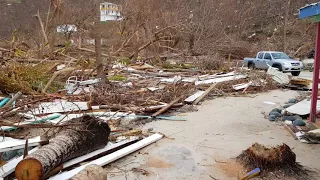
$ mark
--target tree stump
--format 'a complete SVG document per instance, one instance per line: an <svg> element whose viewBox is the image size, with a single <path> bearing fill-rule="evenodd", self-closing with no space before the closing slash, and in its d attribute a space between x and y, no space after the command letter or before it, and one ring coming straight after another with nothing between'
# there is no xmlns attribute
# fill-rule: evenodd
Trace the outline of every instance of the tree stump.
<svg viewBox="0 0 320 180"><path fill-rule="evenodd" d="M260 144L256 143L253 145L238 156L238 160L248 167L252 168L256 168L258 167L264 170L270 170L272 171L276 169L295 167L297 166L296 160L296 156L295 154L288 145L284 144L280 146L268 148Z"/></svg>
<svg viewBox="0 0 320 180"><path fill-rule="evenodd" d="M71 180L107 180L107 173L101 166L95 165L89 165L85 167L85 169L81 171L70 179Z"/></svg>
<svg viewBox="0 0 320 180"><path fill-rule="evenodd" d="M101 148L107 145L110 132L110 129L107 123L102 121L97 118L89 116L84 116L80 118L76 118L66 123L76 123L82 125L78 125L71 127L69 126L65 129L59 132L54 138L50 140L50 143L42 147L38 150L30 155L29 155L16 166L15 173L16 177L20 180L37 180L44 179L52 170L68 160L81 156L93 151Z"/></svg>

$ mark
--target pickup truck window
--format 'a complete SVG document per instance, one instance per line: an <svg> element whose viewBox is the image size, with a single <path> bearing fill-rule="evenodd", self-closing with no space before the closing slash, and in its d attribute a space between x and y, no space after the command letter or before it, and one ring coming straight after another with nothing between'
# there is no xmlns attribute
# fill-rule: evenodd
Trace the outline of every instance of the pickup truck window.
<svg viewBox="0 0 320 180"><path fill-rule="evenodd" d="M259 53L258 55L258 59L263 59L263 57L264 53Z"/></svg>
<svg viewBox="0 0 320 180"><path fill-rule="evenodd" d="M271 60L272 60L272 58L270 54L269 53L265 53L264 59Z"/></svg>
<svg viewBox="0 0 320 180"><path fill-rule="evenodd" d="M271 54L274 60L275 59L290 59L290 57L284 53L271 53Z"/></svg>

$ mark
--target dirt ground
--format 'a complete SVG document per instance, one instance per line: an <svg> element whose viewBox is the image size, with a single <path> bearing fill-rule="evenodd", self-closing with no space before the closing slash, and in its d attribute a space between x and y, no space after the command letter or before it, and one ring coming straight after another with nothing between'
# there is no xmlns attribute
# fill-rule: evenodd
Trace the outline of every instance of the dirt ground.
<svg viewBox="0 0 320 180"><path fill-rule="evenodd" d="M240 166L231 160L244 150L256 142L266 145L276 145L284 143L289 145L297 155L297 161L303 165L316 171L320 171L320 160L319 151L320 145L308 145L295 140L283 127L276 123L269 122L261 112L269 112L271 109L283 104L289 99L299 95L294 91L287 91L277 90L267 93L260 94L253 98L243 97L235 97L219 98L209 101L204 102L203 105L198 107L199 111L181 115L186 117L188 121L184 122L162 121L153 122L145 125L143 129L153 128L155 132L160 132L168 136L154 144L145 148L134 154L128 156L108 166L106 169L109 173L109 179L116 180L128 179L155 180L178 180L182 179L189 180L199 179L208 180L214 179L225 180L237 179L243 175L245 170ZM274 102L278 105L270 105L263 103L266 101Z"/></svg>

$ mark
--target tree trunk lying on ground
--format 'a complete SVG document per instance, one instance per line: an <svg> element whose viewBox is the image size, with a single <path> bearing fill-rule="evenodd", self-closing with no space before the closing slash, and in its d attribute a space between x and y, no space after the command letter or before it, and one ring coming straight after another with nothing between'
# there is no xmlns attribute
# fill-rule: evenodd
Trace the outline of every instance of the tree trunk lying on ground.
<svg viewBox="0 0 320 180"><path fill-rule="evenodd" d="M81 171L70 179L71 180L107 180L107 173L101 166L95 165L87 165L85 169Z"/></svg>
<svg viewBox="0 0 320 180"><path fill-rule="evenodd" d="M69 160L86 154L93 151L101 148L107 145L108 141L108 137L110 133L110 129L107 123L100 120L96 118L89 116L84 116L84 117L73 119L67 123L81 123L81 125L67 129L62 130L54 138L50 140L50 143L40 148L40 149L28 156L18 164L15 170L16 177L20 180L37 180L44 179L53 169L57 167L64 162Z"/></svg>

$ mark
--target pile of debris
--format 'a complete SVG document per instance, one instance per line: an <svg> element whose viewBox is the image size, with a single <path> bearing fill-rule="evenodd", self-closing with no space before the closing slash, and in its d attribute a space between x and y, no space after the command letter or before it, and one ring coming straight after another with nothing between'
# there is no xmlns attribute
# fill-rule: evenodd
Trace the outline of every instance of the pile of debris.
<svg viewBox="0 0 320 180"><path fill-rule="evenodd" d="M242 95L267 91L277 88L275 81L263 71L255 71L239 68L233 71L221 73L195 70L196 69L164 69L148 64L125 65L118 63L108 68L106 83L97 77L95 70L75 63L64 64L43 62L35 65L30 64L26 65L15 62L10 62L3 64L8 74L0 77L0 90L5 93L0 100L0 119L1 133L4 137L0 145L1 162L0 177L9 177L21 179L69 179L81 171L89 171L96 168L88 165L103 166L161 139L164 135L151 131L142 131L138 126L154 120L187 121L181 116L176 115L175 111L184 106L196 105L207 98L219 96ZM84 162L90 163L78 166Z"/></svg>
<svg viewBox="0 0 320 180"><path fill-rule="evenodd" d="M295 139L299 140L304 143L314 144L316 143L320 143L320 130L316 124L308 122L307 119L309 116L310 111L311 103L310 97L305 98L310 94L305 96L301 96L297 98L293 98L288 101L285 105L278 108L275 108L271 110L268 117L270 121L278 121L283 122L285 128Z"/></svg>

